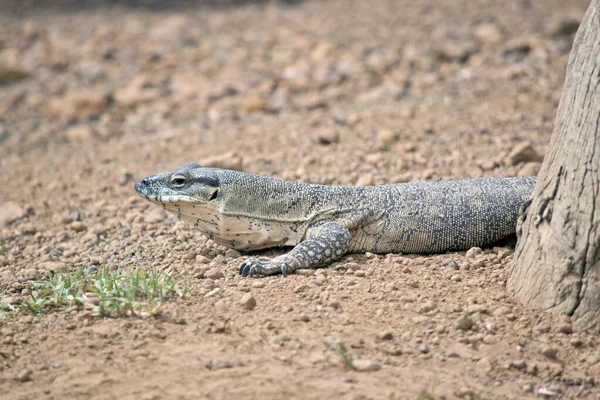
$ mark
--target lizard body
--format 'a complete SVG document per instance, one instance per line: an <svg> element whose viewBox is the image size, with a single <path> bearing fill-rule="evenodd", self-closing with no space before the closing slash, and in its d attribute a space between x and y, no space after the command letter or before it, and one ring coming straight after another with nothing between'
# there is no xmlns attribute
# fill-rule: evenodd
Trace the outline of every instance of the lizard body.
<svg viewBox="0 0 600 400"><path fill-rule="evenodd" d="M248 251L281 246L295 246L290 252L274 258L249 258L241 265L240 274L249 276L292 272L297 269L325 266L347 253L365 252L382 253L435 253L468 249L475 246L488 246L514 234L520 207L530 198L535 182L535 177L511 178L484 178L357 187L347 186L333 186L292 182L235 171L202 167L196 164L187 164L170 173L150 176L134 184L136 192L151 202L159 204L182 220L193 224L217 243L242 251Z"/></svg>

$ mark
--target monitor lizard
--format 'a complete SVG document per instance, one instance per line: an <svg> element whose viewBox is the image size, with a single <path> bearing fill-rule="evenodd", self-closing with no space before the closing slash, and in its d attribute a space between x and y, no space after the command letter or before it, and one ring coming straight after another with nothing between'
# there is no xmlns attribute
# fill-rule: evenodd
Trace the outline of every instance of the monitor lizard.
<svg viewBox="0 0 600 400"><path fill-rule="evenodd" d="M293 182L231 170L201 167L197 164L186 164L169 173L149 176L135 183L136 192L151 202L160 205L183 221L191 223L217 243L241 251L248 251L281 246L295 246L287 253L273 258L257 257L249 258L241 264L239 273L244 276L287 274L299 268L312 268L326 266L347 253L371 252L376 253L437 253L489 246L515 233L520 207L529 200L536 181L536 177L485 178L404 183L375 186L334 186Z"/></svg>

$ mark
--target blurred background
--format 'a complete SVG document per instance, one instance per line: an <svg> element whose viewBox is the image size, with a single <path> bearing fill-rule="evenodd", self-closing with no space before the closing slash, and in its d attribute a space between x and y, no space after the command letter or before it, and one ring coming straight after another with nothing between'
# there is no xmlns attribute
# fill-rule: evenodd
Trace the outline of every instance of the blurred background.
<svg viewBox="0 0 600 400"><path fill-rule="evenodd" d="M292 179L323 183L364 184L469 176L535 174L550 134L571 44L588 1L476 0L382 0L367 2L354 0L306 1L181 0L168 2L151 0L108 1L90 0L31 1L3 0L0 27L0 164L10 171L25 165L37 191L57 173L48 166L105 180L108 188L119 182L128 189L133 177L195 161ZM94 173L95 165L104 165Z"/></svg>

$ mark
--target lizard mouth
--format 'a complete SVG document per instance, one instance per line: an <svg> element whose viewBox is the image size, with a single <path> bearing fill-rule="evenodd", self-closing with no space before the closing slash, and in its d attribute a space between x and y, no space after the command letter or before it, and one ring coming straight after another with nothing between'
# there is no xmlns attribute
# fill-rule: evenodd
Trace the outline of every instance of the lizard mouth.
<svg viewBox="0 0 600 400"><path fill-rule="evenodd" d="M172 194L158 195L137 193L142 197L153 203L165 206L169 204L174 205L200 204L204 204L196 198L188 195Z"/></svg>

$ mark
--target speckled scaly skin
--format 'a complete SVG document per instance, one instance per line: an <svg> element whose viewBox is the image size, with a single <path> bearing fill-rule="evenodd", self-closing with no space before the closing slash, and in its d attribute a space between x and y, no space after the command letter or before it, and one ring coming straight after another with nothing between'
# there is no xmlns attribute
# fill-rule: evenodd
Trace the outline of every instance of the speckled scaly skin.
<svg viewBox="0 0 600 400"><path fill-rule="evenodd" d="M170 173L150 176L134 184L136 192L151 202L159 204L182 220L192 223L217 243L242 251L247 251L280 246L295 246L290 252L274 258L249 258L240 266L240 273L245 276L292 273L295 269L325 266L347 253L358 252L389 253L434 253L467 249L474 246L488 246L515 233L519 209L530 197L535 183L535 177L503 178L486 178L425 183L421 182L362 187L317 185L286 181L234 171L202 167L196 164L187 164Z"/></svg>

